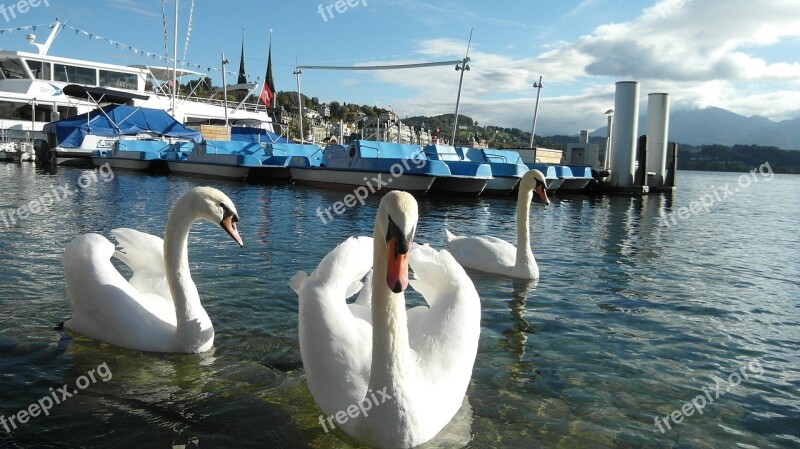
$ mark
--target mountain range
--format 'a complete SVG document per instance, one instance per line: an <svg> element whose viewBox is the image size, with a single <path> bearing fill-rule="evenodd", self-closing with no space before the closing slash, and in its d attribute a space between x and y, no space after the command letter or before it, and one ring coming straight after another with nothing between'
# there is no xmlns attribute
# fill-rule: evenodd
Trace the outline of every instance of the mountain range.
<svg viewBox="0 0 800 449"><path fill-rule="evenodd" d="M711 145L716 144L728 146L739 145L749 145L770 146L788 150L800 150L800 118L775 122L767 118L759 116L746 117L721 108L711 107L702 109L674 111L670 113L669 120L668 140L679 144L694 145ZM646 134L646 115L640 115L639 121L638 135ZM597 137L606 137L607 131L605 126L594 131L589 135Z"/></svg>

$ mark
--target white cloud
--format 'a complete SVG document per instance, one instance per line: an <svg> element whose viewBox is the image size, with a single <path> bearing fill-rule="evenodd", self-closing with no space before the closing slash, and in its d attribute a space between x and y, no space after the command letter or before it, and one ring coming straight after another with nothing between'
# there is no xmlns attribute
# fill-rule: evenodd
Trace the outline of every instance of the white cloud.
<svg viewBox="0 0 800 449"><path fill-rule="evenodd" d="M470 52L472 70L464 75L461 112L484 123L529 129L536 92L531 85L541 75L544 79L537 123L537 134L575 134L581 129L594 129L605 125L604 111L614 104L614 82L621 80L638 80L641 84L642 110L649 92L668 92L673 110L717 106L748 116L761 115L777 120L797 117L800 113L800 65L797 52L769 58L761 51L788 42L797 42L800 37L800 3L795 0L778 0L756 4L739 0L720 2L713 0L663 0L642 11L639 17L629 22L601 25L573 42L554 42L538 55L520 59L491 52L475 41ZM450 66L410 74L406 71L375 72L373 76L385 85L402 87L415 93L413 97L392 102L395 109L409 115L450 113L454 110L459 74ZM418 42L416 53L423 60L461 59L466 49L466 41L442 38ZM594 0L584 0L571 14L592 6ZM412 0L394 2L417 7L428 4Z"/></svg>
<svg viewBox="0 0 800 449"><path fill-rule="evenodd" d="M134 0L109 0L108 5L115 8L121 9L143 15L148 16L154 17L158 17L160 15L158 13L154 12L152 6L145 7L141 5L141 3Z"/></svg>

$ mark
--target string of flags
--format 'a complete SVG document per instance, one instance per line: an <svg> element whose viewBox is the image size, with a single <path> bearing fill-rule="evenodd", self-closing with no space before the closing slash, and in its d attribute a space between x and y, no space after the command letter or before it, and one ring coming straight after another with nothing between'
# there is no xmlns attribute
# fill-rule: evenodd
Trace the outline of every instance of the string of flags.
<svg viewBox="0 0 800 449"><path fill-rule="evenodd" d="M138 55L150 57L157 60L163 61L168 64L174 63L174 58L140 49L84 30L79 29L70 25L62 24L63 27L73 29L76 35L82 35L87 37L91 40L99 40L107 42L116 48L128 51ZM34 31L38 28L51 28L56 25L54 23L22 26L11 28L0 29L0 35L6 32L10 34L16 31L30 30ZM202 71L211 72L221 72L220 68L196 64L183 60L177 60L181 67L195 68ZM226 74L236 76L239 72L230 71L226 71ZM255 77L256 82L260 81L262 77Z"/></svg>

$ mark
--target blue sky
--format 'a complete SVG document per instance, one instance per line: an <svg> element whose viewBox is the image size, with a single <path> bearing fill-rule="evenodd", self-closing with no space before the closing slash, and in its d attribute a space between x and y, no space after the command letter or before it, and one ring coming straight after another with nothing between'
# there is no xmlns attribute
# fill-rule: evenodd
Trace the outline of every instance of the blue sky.
<svg viewBox="0 0 800 449"><path fill-rule="evenodd" d="M746 116L761 115L776 121L800 116L800 1L773 0L769 2L701 0L623 1L597 0L572 1L530 0L352 0L345 12L325 11L331 0L257 1L196 0L186 57L193 64L218 68L222 52L230 62L228 70L237 71L243 28L247 70L252 79L264 77L270 28L273 41L273 67L277 90L295 90L294 64L356 65L452 60L464 57L471 27L474 31L470 54L472 71L465 73L461 112L485 124L530 128L536 94L532 84L541 75L543 79L536 134L574 134L583 129L595 129L606 125L605 111L614 105L614 82L633 79L641 83L641 109L645 111L648 92L669 92L672 110L718 106ZM447 114L454 111L459 74L452 66L425 69L364 72L303 71L302 92L328 102L334 100L390 107L402 116ZM74 28L162 56L165 50L161 0L41 0L24 13L0 15L0 28L45 24L58 18ZM58 38L50 54L123 64L165 64L67 28ZM179 59L183 58L191 0L179 0ZM0 49L26 50L25 31L0 33ZM166 0L168 50L171 56L175 0ZM218 70L209 73L218 84L221 80ZM38 29L38 41L45 39L46 30Z"/></svg>

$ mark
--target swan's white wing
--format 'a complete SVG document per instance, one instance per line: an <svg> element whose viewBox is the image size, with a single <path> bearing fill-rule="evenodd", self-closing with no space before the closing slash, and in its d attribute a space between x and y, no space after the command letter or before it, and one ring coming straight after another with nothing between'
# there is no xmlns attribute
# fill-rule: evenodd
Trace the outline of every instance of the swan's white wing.
<svg viewBox="0 0 800 449"><path fill-rule="evenodd" d="M516 247L505 240L490 236L478 236L474 237L456 236L445 230L447 237L447 247L454 258L463 266L485 272L509 275L515 266L516 260Z"/></svg>
<svg viewBox="0 0 800 449"><path fill-rule="evenodd" d="M163 298L154 302L150 295L142 295L115 269L110 260L115 250L114 245L104 237L97 234L84 234L75 238L67 245L64 255L64 265L68 296L74 310L72 317L64 323L66 328L90 337L116 345L135 349L155 351L165 351L164 345L174 330L176 318L173 307L171 313L165 313Z"/></svg>
<svg viewBox="0 0 800 449"><path fill-rule="evenodd" d="M309 387L315 400L323 411L329 415L355 404L366 395L371 362L372 340L372 328L369 322L356 316L351 309L365 307L359 304L347 305L346 296L353 293L372 265L372 237L350 238L333 249L310 275L300 272L292 278L291 285L299 296L299 332L301 355Z"/></svg>
<svg viewBox="0 0 800 449"><path fill-rule="evenodd" d="M140 292L144 294L154 294L158 298L162 298L172 303L171 296L166 277L164 261L164 243L162 238L128 228L118 228L110 231L119 244L114 256L126 264L134 273L129 280L130 284Z"/></svg>
<svg viewBox="0 0 800 449"><path fill-rule="evenodd" d="M471 377L473 365L477 351L480 332L480 299L471 279L448 251L437 251L428 245L414 245L410 254L410 263L415 279L410 280L412 287L423 295L430 307L417 307L408 311L408 322L410 345L418 356L418 367L429 387L429 391L438 397L432 403L438 409L434 415L452 417L459 408Z"/></svg>
<svg viewBox="0 0 800 449"><path fill-rule="evenodd" d="M363 285L354 303L355 305L359 305L368 310L372 309L371 308L372 290L372 283L373 271L374 270L370 269L367 274L363 282ZM369 320L371 322L371 314Z"/></svg>

